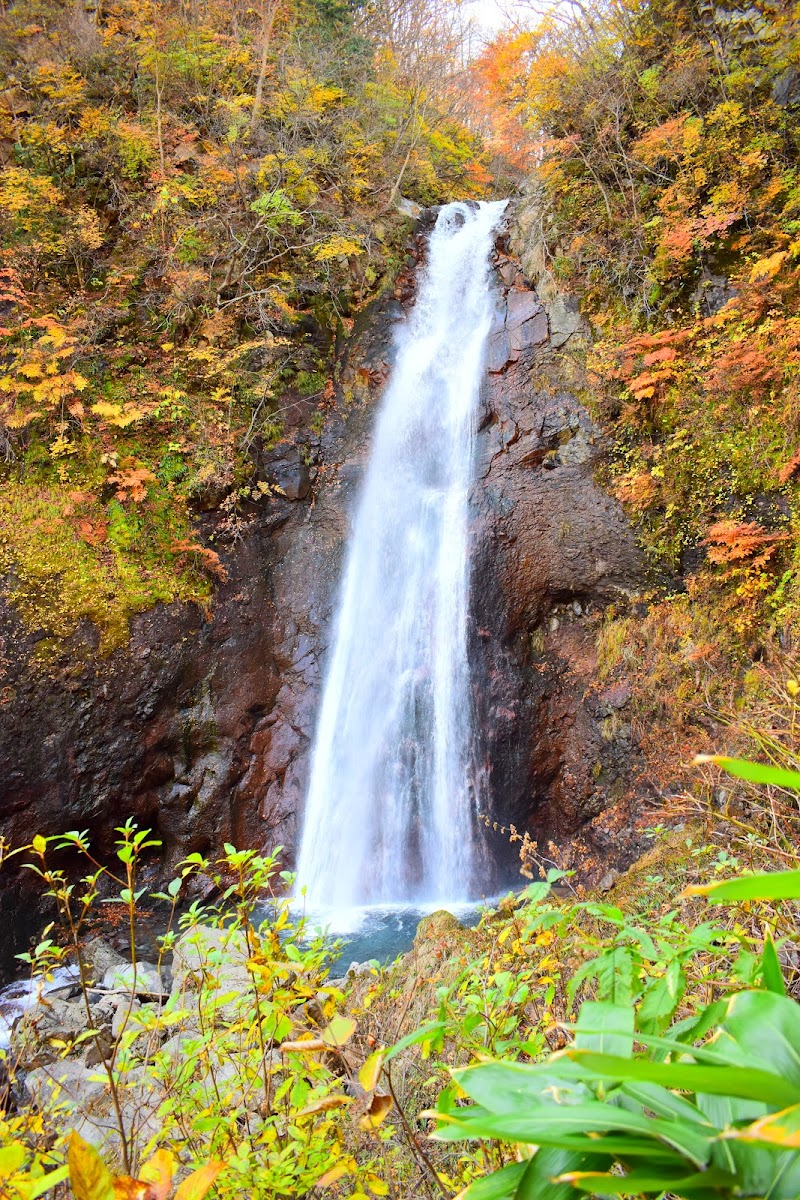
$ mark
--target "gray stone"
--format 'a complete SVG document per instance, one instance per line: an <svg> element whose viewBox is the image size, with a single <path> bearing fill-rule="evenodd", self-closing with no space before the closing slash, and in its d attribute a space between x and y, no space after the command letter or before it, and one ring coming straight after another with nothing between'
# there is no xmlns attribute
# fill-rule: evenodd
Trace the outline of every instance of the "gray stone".
<svg viewBox="0 0 800 1200"><path fill-rule="evenodd" d="M64 1059L45 1066L39 1066L27 1072L24 1082L24 1091L27 1101L42 1109L57 1098L66 1101L69 1107L91 1107L104 1097L106 1089L96 1070L75 1059Z"/></svg>
<svg viewBox="0 0 800 1200"><path fill-rule="evenodd" d="M172 995L180 995L182 1005L190 1006L204 987L212 986L211 996L206 1002L216 1015L226 1019L232 1019L243 1005L249 1003L253 993L253 980L245 965L249 957L246 939L241 930L217 929L197 926L183 934L175 945L172 967L173 974ZM213 1000L214 995L220 997L220 1002Z"/></svg>
<svg viewBox="0 0 800 1200"><path fill-rule="evenodd" d="M505 329L501 330L490 335L487 346L487 368L490 373L498 373L504 370L508 363L516 356L512 354L509 336Z"/></svg>
<svg viewBox="0 0 800 1200"><path fill-rule="evenodd" d="M603 875L597 886L599 891L605 893L612 889L620 877L620 872L612 868Z"/></svg>
<svg viewBox="0 0 800 1200"><path fill-rule="evenodd" d="M558 293L546 306L549 320L551 343L554 348L560 348L574 335L584 330L584 322L575 299L562 293Z"/></svg>
<svg viewBox="0 0 800 1200"><path fill-rule="evenodd" d="M511 291L508 296L507 305L506 329L511 331L527 322L542 310L542 305L536 293L529 290L522 291Z"/></svg>
<svg viewBox="0 0 800 1200"><path fill-rule="evenodd" d="M162 996L167 994L166 982L162 980L157 967L151 963L143 961L135 965L128 963L109 968L103 978L103 986L106 990L132 992L141 996Z"/></svg>
<svg viewBox="0 0 800 1200"><path fill-rule="evenodd" d="M509 334L509 341L511 350L518 353L542 344L548 339L549 329L547 315L539 309L536 315L510 329Z"/></svg>
<svg viewBox="0 0 800 1200"><path fill-rule="evenodd" d="M100 982L109 970L124 966L126 961L110 944L100 937L96 937L87 942L81 949L81 956L85 966L89 969L90 977L94 982Z"/></svg>

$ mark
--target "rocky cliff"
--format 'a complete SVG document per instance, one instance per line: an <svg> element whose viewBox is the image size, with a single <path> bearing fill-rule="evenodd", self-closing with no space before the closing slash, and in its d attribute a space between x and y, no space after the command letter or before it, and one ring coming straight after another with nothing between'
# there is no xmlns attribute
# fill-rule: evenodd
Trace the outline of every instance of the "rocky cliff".
<svg viewBox="0 0 800 1200"><path fill-rule="evenodd" d="M284 845L290 862L296 845L318 696L350 512L368 449L374 403L392 363L392 327L412 303L416 265L425 257L426 213L395 294L365 313L339 366L340 401L317 439L258 453L258 474L285 492L252 509L234 539L220 512L199 516L202 535L212 537L228 572L208 614L186 605L161 606L135 619L129 646L104 659L93 653L91 629L44 662L36 654L36 637L23 631L8 601L0 609L3 678L0 687L0 766L3 832L11 844L69 828L89 829L102 852L109 852L114 826L127 815L156 830L164 843L160 874L191 850L211 854L225 840L256 846ZM471 637L475 703L483 738L479 755L486 820L559 843L562 854L597 870L631 856L624 805L610 822L608 807L630 793L631 731L624 718L625 688L606 694L596 682L595 631L602 606L635 590L641 568L634 540L618 505L601 492L592 475L603 441L576 395L582 383L580 318L557 293L537 295L510 249L508 227L498 237L495 270L499 315L492 335L477 445ZM3 939L16 942L25 934L23 913L35 919L19 878L7 869L0 876ZM504 835L489 829L485 847L487 888L512 877L515 850Z"/></svg>

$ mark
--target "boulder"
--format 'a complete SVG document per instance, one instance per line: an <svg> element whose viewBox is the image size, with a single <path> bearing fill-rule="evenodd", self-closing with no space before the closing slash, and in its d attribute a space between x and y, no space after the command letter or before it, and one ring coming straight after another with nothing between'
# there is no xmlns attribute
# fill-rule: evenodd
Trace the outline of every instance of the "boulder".
<svg viewBox="0 0 800 1200"><path fill-rule="evenodd" d="M145 961L137 962L135 969L132 963L124 963L109 967L103 976L102 985L105 990L113 991L134 992L137 996L160 997L168 994L168 989L156 965Z"/></svg>

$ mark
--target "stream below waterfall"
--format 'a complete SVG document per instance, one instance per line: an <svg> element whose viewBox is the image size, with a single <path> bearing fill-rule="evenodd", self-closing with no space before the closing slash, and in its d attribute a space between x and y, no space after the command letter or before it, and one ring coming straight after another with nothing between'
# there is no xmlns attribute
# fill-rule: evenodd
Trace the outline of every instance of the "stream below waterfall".
<svg viewBox="0 0 800 1200"><path fill-rule="evenodd" d="M397 334L395 367L380 404L369 462L349 542L315 738L295 892L334 932L374 922L380 910L396 923L399 904L417 912L472 901L481 894L479 829L480 773L474 738L467 649L469 586L469 495L473 481L475 424L495 300L489 280L495 229L505 208L505 203L452 203L439 210L413 308Z"/></svg>

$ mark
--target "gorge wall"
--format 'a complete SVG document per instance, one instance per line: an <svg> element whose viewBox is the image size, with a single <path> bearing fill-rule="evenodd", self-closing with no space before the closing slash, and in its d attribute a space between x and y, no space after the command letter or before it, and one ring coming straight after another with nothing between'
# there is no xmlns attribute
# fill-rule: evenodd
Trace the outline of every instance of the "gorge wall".
<svg viewBox="0 0 800 1200"><path fill-rule="evenodd" d="M339 367L340 400L318 438L257 453L258 478L280 485L285 493L247 511L245 528L234 541L219 511L198 516L203 539L211 536L228 572L209 614L180 604L160 606L134 619L129 646L104 659L92 653L92 629L85 629L53 659L37 660L35 635L22 629L10 601L0 604L0 821L10 844L71 828L88 829L102 853L110 851L114 827L129 815L161 836L164 849L154 879L190 851L213 854L223 841L268 848L281 843L292 861L306 784L308 757L350 511L367 455L375 398L392 365L392 328L413 301L415 270L424 257L430 214L423 214L405 270L394 293L362 314ZM642 569L634 539L618 505L593 480L603 438L578 399L584 334L580 318L556 292L537 294L509 249L510 223L498 236L495 264L499 316L492 336L477 446L471 633L474 697L481 730L486 819L559 845L561 856L595 879L614 864L624 865L637 853L632 809L635 747L625 713L625 685L604 689L597 679L595 637L603 606L634 594ZM8 950L40 922L24 875L0 871L0 950ZM489 828L486 845L487 889L514 879L516 849L505 834Z"/></svg>

